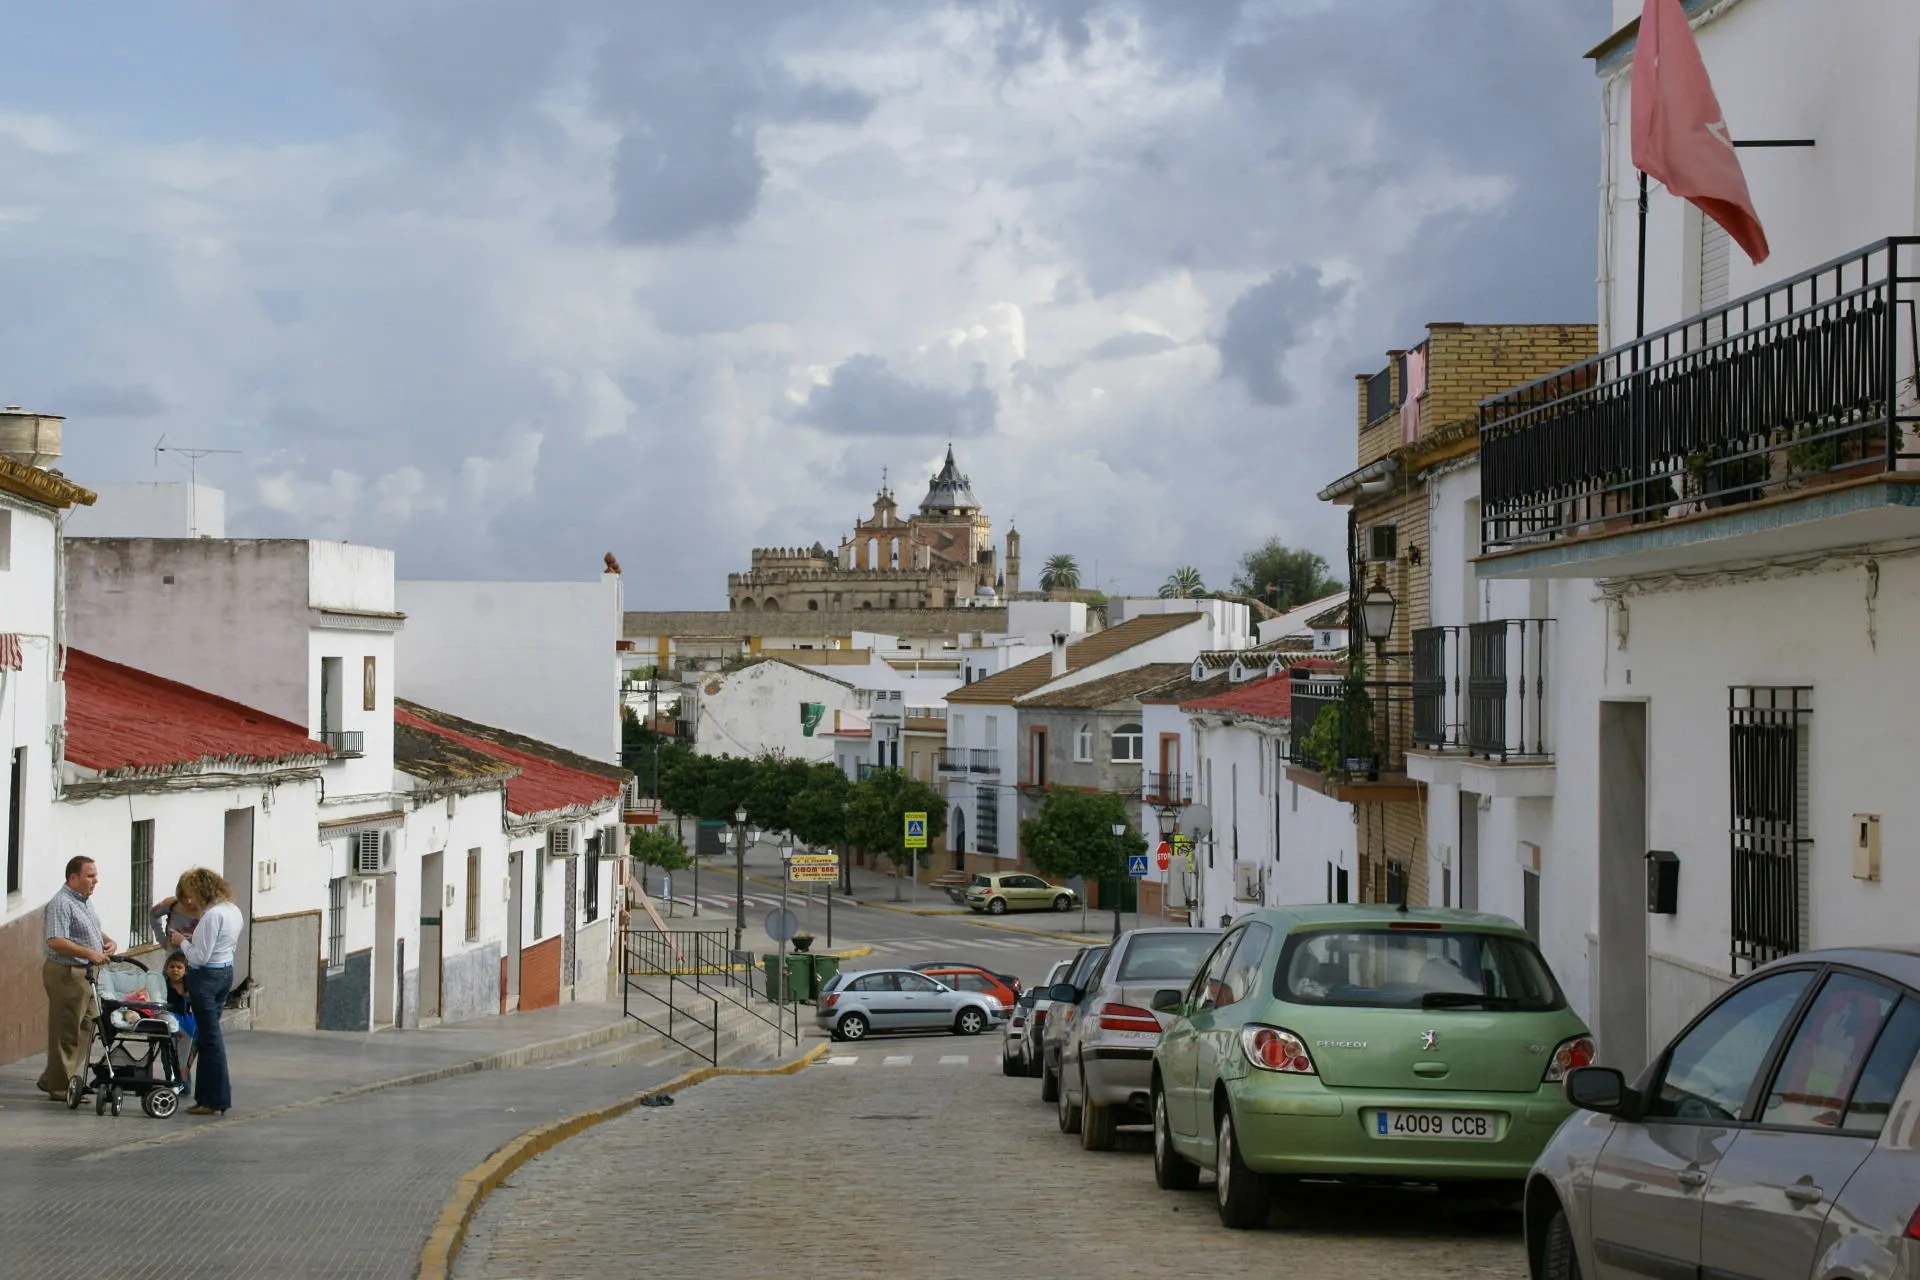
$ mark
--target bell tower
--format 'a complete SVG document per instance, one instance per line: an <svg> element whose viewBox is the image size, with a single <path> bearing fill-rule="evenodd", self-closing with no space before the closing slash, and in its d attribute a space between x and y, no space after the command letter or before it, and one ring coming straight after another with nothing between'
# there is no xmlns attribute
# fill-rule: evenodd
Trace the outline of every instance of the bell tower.
<svg viewBox="0 0 1920 1280"><path fill-rule="evenodd" d="M1004 572L1006 587L1003 599L1009 600L1018 598L1020 587L1021 560L1020 555L1020 535L1010 522L1009 528L1005 539L1005 567Z"/></svg>

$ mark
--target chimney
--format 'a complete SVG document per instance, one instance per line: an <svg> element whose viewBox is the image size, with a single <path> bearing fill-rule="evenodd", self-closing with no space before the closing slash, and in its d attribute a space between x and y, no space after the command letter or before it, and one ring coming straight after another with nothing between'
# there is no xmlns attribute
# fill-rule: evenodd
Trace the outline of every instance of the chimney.
<svg viewBox="0 0 1920 1280"><path fill-rule="evenodd" d="M8 405L0 414L0 454L31 467L44 469L61 459L63 417L24 411L17 405Z"/></svg>
<svg viewBox="0 0 1920 1280"><path fill-rule="evenodd" d="M1067 657L1067 632L1053 632L1051 638L1052 644L1050 678L1057 678L1066 674L1068 668Z"/></svg>

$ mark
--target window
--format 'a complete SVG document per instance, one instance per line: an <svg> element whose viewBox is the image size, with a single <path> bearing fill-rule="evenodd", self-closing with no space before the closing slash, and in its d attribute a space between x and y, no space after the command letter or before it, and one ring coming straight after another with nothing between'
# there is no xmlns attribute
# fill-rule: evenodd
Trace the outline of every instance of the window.
<svg viewBox="0 0 1920 1280"><path fill-rule="evenodd" d="M1211 1009L1220 1003L1225 991L1223 980L1227 968L1241 935L1236 931L1225 936L1207 959L1188 990L1187 1004L1197 1011Z"/></svg>
<svg viewBox="0 0 1920 1280"><path fill-rule="evenodd" d="M1564 1007L1564 1000L1533 943L1510 935L1463 931L1425 931L1388 929L1335 929L1293 936L1275 978L1275 996L1294 1003L1350 1007L1417 1009L1454 1008L1543 1011Z"/></svg>
<svg viewBox="0 0 1920 1280"><path fill-rule="evenodd" d="M1194 931L1136 934L1130 941L1119 968L1118 979L1121 984L1155 982L1171 985L1191 981L1217 938L1207 933Z"/></svg>
<svg viewBox="0 0 1920 1280"><path fill-rule="evenodd" d="M343 660L337 657L328 657L321 660L320 725L322 741L328 741L328 735L339 733L343 727L344 698L343 687Z"/></svg>
<svg viewBox="0 0 1920 1280"><path fill-rule="evenodd" d="M1754 968L1798 951L1806 945L1807 895L1807 747L1812 689L1805 687L1736 687L1730 690L1731 927L1733 972L1740 972L1742 963Z"/></svg>
<svg viewBox="0 0 1920 1280"><path fill-rule="evenodd" d="M328 929L327 962L330 973L344 970L346 958L345 952L347 897L348 880L344 877L330 879L328 891Z"/></svg>
<svg viewBox="0 0 1920 1280"><path fill-rule="evenodd" d="M1648 1102L1646 1117L1715 1122L1735 1121L1741 1116L1756 1075L1780 1031L1813 976L1809 970L1790 970L1769 975L1733 991L1697 1022L1669 1049L1663 1078Z"/></svg>
<svg viewBox="0 0 1920 1280"><path fill-rule="evenodd" d="M1882 1032L1853 1091L1842 1125L1846 1132L1877 1135L1889 1117L1893 1103L1907 1076L1920 1045L1920 1002L1909 996L1901 1002Z"/></svg>
<svg viewBox="0 0 1920 1280"><path fill-rule="evenodd" d="M903 992L926 994L933 993L941 989L942 984L936 982L932 979L917 973L900 973L896 975L897 989Z"/></svg>
<svg viewBox="0 0 1920 1280"><path fill-rule="evenodd" d="M532 930L533 937L537 940L543 937L545 885L548 858L543 850L535 850L533 854L535 871L534 884Z"/></svg>
<svg viewBox="0 0 1920 1280"><path fill-rule="evenodd" d="M1397 525L1390 523L1369 526L1366 560L1370 562L1381 562L1390 563L1397 558Z"/></svg>
<svg viewBox="0 0 1920 1280"><path fill-rule="evenodd" d="M1528 934L1538 943L1540 935L1540 873L1530 868L1522 868L1523 884L1522 923Z"/></svg>
<svg viewBox="0 0 1920 1280"><path fill-rule="evenodd" d="M971 973L960 973L955 976L955 981L951 984L962 990L972 992L996 992L996 985L982 975Z"/></svg>
<svg viewBox="0 0 1920 1280"><path fill-rule="evenodd" d="M480 885L482 870L482 850L475 848L468 851L466 862L466 895L465 938L466 942L477 942L480 935Z"/></svg>
<svg viewBox="0 0 1920 1280"><path fill-rule="evenodd" d="M982 853L997 854L998 792L990 789L980 789L976 795L975 830L976 851Z"/></svg>
<svg viewBox="0 0 1920 1280"><path fill-rule="evenodd" d="M1220 1004L1225 1005L1237 1004L1253 995L1258 987L1258 977L1272 934L1270 926L1256 922L1246 926L1223 975L1222 984L1224 989Z"/></svg>
<svg viewBox="0 0 1920 1280"><path fill-rule="evenodd" d="M1777 1067L1760 1118L1763 1124L1838 1129L1868 1054L1899 997L1885 986L1851 974L1837 973L1826 980L1810 1004Z"/></svg>
<svg viewBox="0 0 1920 1280"><path fill-rule="evenodd" d="M11 535L12 511L0 508L0 570L10 570Z"/></svg>
<svg viewBox="0 0 1920 1280"><path fill-rule="evenodd" d="M596 833L587 840L584 861L583 907L583 922L590 923L598 920L600 907L600 874L602 834Z"/></svg>
<svg viewBox="0 0 1920 1280"><path fill-rule="evenodd" d="M894 975L887 973L869 974L854 981L849 989L858 992L885 992L895 990Z"/></svg>
<svg viewBox="0 0 1920 1280"><path fill-rule="evenodd" d="M1030 731L1027 779L1029 785L1043 787L1047 785L1047 731L1042 728L1036 728Z"/></svg>
<svg viewBox="0 0 1920 1280"><path fill-rule="evenodd" d="M7 809L6 892L12 894L22 892L23 868L23 836L26 747L13 749L11 761Z"/></svg>
<svg viewBox="0 0 1920 1280"><path fill-rule="evenodd" d="M1112 760L1117 763L1140 763L1143 759L1143 735L1142 726L1137 723L1128 723L1119 727L1112 735Z"/></svg>
<svg viewBox="0 0 1920 1280"><path fill-rule="evenodd" d="M1094 732L1092 726L1082 726L1076 731L1074 743L1074 758L1076 762L1093 762Z"/></svg>
<svg viewBox="0 0 1920 1280"><path fill-rule="evenodd" d="M155 942L150 914L153 901L154 820L141 820L131 823L130 881L131 915L128 930L130 944L136 946L149 945Z"/></svg>

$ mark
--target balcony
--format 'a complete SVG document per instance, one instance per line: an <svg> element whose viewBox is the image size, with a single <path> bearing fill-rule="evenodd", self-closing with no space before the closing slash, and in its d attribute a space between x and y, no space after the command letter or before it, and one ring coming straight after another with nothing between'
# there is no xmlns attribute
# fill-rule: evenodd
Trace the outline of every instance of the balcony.
<svg viewBox="0 0 1920 1280"><path fill-rule="evenodd" d="M319 740L325 744L335 759L358 758L364 756L364 731L344 731L323 729L318 736Z"/></svg>
<svg viewBox="0 0 1920 1280"><path fill-rule="evenodd" d="M1289 776L1345 801L1368 800L1418 800L1419 794L1406 778L1407 749L1411 742L1413 687L1410 681L1366 680L1344 675L1295 674L1291 687L1291 723L1288 752Z"/></svg>
<svg viewBox="0 0 1920 1280"><path fill-rule="evenodd" d="M943 773L997 774L999 770L997 749L950 748L939 749L938 770Z"/></svg>
<svg viewBox="0 0 1920 1280"><path fill-rule="evenodd" d="M963 774L968 772L968 748L942 748L938 751L937 766L940 773L956 773Z"/></svg>
<svg viewBox="0 0 1920 1280"><path fill-rule="evenodd" d="M1913 433L1920 420L1915 374L1916 303L1920 301L1920 238L1891 238L1481 403L1482 577L1591 577L1680 572L1920 536L1920 454Z"/></svg>
<svg viewBox="0 0 1920 1280"><path fill-rule="evenodd" d="M1547 704L1551 619L1508 619L1454 627L1430 627L1413 632L1413 754L1409 757L1408 774L1419 781L1453 783L1480 794L1511 796L1551 796L1553 752Z"/></svg>
<svg viewBox="0 0 1920 1280"><path fill-rule="evenodd" d="M1144 802L1150 806L1163 807L1187 806L1193 803L1192 780L1189 774L1174 772L1152 772L1147 775L1143 796Z"/></svg>

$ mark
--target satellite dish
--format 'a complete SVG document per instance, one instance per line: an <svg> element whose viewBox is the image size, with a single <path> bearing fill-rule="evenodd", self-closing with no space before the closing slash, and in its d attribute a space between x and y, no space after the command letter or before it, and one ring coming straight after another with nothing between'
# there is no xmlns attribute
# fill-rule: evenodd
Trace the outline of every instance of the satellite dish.
<svg viewBox="0 0 1920 1280"><path fill-rule="evenodd" d="M1211 833L1213 826L1213 815L1205 804L1195 803L1182 810L1179 821L1179 828L1181 832L1198 840Z"/></svg>

